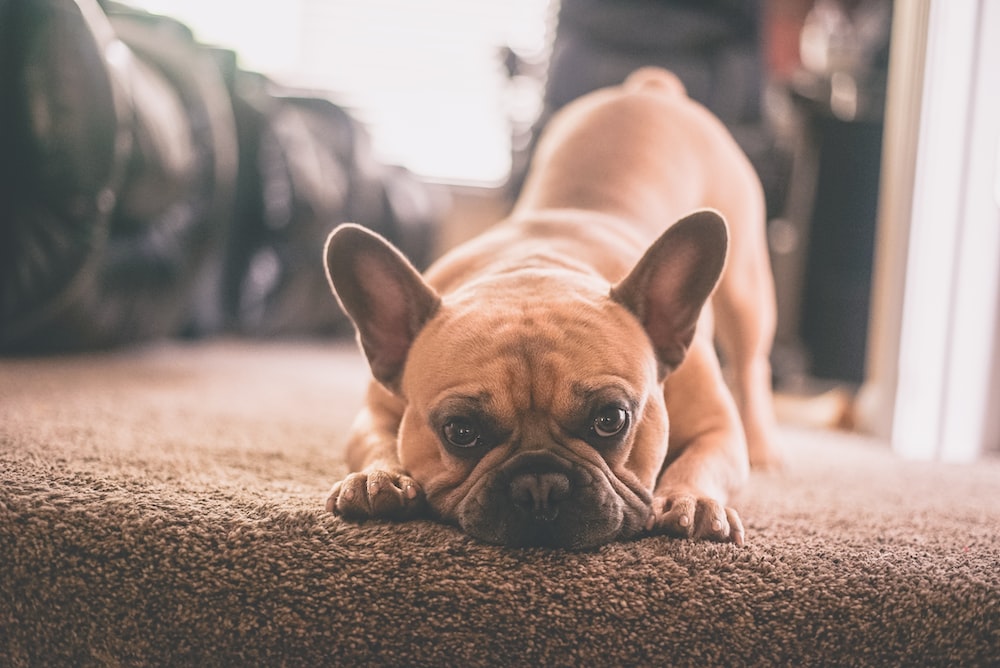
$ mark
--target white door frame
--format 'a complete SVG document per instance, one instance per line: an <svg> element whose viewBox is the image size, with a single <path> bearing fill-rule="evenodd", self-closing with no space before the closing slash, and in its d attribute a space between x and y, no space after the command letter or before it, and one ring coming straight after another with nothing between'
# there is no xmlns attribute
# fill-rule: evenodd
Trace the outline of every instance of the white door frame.
<svg viewBox="0 0 1000 668"><path fill-rule="evenodd" d="M867 378L858 402L861 426L889 440L894 450L907 457L969 461L996 444L996 420L990 413L1000 408L996 377L1000 359L1000 102L1000 3L990 0L897 0L895 6L872 307Z"/></svg>

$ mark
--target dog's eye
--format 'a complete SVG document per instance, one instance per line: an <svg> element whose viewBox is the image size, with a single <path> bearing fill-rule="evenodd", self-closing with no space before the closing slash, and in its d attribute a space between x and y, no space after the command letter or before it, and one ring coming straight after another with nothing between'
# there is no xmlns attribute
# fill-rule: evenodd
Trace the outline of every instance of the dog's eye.
<svg viewBox="0 0 1000 668"><path fill-rule="evenodd" d="M446 423L442 429L442 435L449 444L459 448L468 448L476 446L480 443L481 437L479 430L474 422L463 418L453 418Z"/></svg>
<svg viewBox="0 0 1000 668"><path fill-rule="evenodd" d="M619 434L627 427L629 420L629 415L627 410L617 405L612 405L601 409L595 416L591 428L596 435L602 438L609 438Z"/></svg>

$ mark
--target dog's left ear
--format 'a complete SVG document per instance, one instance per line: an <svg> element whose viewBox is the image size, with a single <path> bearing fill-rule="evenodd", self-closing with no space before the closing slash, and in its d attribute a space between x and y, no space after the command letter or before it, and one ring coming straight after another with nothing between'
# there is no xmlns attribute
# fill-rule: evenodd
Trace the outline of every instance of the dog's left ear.
<svg viewBox="0 0 1000 668"><path fill-rule="evenodd" d="M405 257L384 238L357 225L343 224L336 228L327 239L324 253L327 277L335 296L356 326L359 341L369 361L373 376L389 390L397 393L408 352L417 335L440 305L440 298Z"/></svg>
<svg viewBox="0 0 1000 668"><path fill-rule="evenodd" d="M725 263L728 243L727 227L722 217L713 210L702 210L683 218L668 229L646 252L629 274L611 289L612 298L625 306L638 317L652 342L664 371L674 370L682 362L691 343L701 310L716 285Z"/></svg>

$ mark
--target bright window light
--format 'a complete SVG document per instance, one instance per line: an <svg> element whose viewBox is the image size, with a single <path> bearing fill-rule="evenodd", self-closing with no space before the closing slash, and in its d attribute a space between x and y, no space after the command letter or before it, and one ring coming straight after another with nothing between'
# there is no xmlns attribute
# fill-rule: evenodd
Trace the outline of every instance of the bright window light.
<svg viewBox="0 0 1000 668"><path fill-rule="evenodd" d="M133 0L134 6L176 18L189 25L199 41L237 50L241 67L263 73L289 86L326 91L369 127L377 156L387 162L404 165L424 177L445 182L496 184L505 178L510 166L507 80L500 54L505 44L528 54L543 54L547 44L548 0L286 0L278 4L267 0Z"/></svg>

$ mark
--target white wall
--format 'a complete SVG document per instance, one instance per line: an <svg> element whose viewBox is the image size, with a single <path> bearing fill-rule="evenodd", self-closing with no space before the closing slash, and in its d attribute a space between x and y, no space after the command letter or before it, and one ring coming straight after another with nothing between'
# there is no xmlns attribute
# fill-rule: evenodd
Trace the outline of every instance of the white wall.
<svg viewBox="0 0 1000 668"><path fill-rule="evenodd" d="M1000 87L1000 3L990 0L896 0L896 26L909 32L896 35L890 71L890 103L884 161L887 171L883 185L873 305L870 376L862 394L862 423L890 440L894 449L906 457L968 461L997 445L992 413L1000 408L993 372L998 353L1000 293Z"/></svg>

